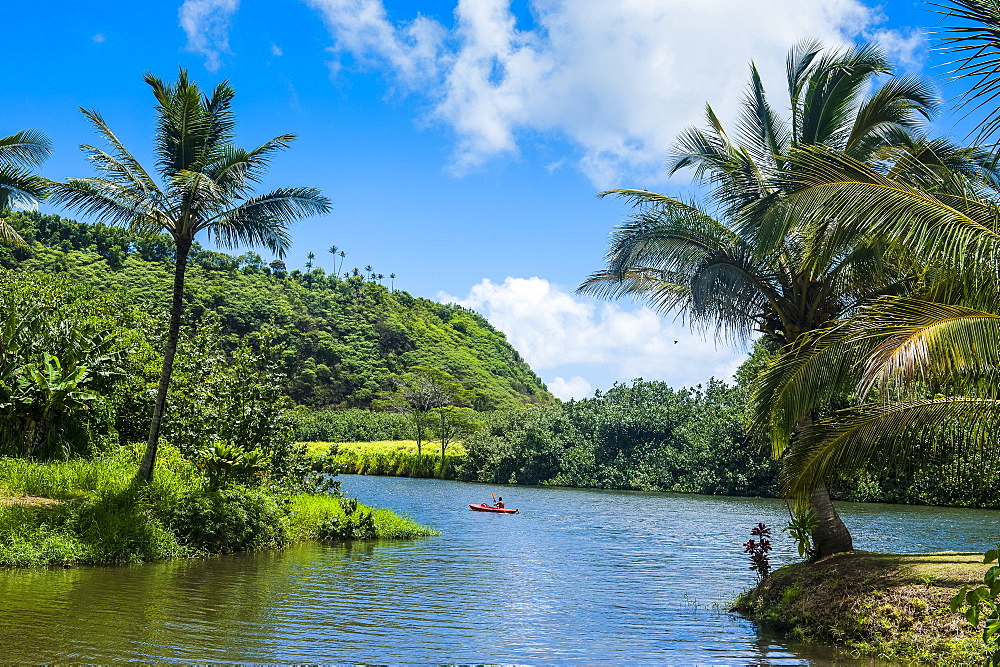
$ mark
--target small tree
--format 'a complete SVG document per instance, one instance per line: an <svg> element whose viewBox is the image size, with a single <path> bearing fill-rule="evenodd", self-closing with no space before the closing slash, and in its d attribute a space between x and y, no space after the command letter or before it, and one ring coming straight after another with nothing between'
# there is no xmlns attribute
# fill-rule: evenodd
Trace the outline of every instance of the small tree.
<svg viewBox="0 0 1000 667"><path fill-rule="evenodd" d="M435 429L441 442L441 459L443 464L448 444L457 438L464 438L480 427L481 423L475 421L476 413L471 408L449 405L431 410L435 417Z"/></svg>
<svg viewBox="0 0 1000 667"><path fill-rule="evenodd" d="M437 369L421 366L411 366L406 373L392 378L397 390L384 394L380 403L383 407L405 414L412 424L418 450L418 455L422 454L422 444L425 434L434 422L437 415L431 414L434 410L459 403L465 398L466 391L451 375Z"/></svg>

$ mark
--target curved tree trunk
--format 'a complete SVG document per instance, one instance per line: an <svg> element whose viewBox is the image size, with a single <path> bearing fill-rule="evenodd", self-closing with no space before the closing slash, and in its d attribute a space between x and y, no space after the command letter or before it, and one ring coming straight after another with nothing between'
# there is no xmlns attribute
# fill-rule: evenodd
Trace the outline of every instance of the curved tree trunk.
<svg viewBox="0 0 1000 667"><path fill-rule="evenodd" d="M833 505L826 486L822 485L816 488L810 497L810 506L817 516L818 522L813 534L813 539L816 550L816 558L822 558L837 553L853 550L852 536Z"/></svg>
<svg viewBox="0 0 1000 667"><path fill-rule="evenodd" d="M819 559L837 553L854 550L852 536L833 505L827 488L824 483L814 489L810 497L810 507L817 517L817 524L812 535L816 553L815 558ZM813 424L811 415L807 415L798 422L796 430L799 434Z"/></svg>
<svg viewBox="0 0 1000 667"><path fill-rule="evenodd" d="M136 482L147 484L152 481L160 430L166 402L179 335L180 322L183 311L183 294L186 265L191 242L177 243L172 302L166 343L164 350L164 358L146 449L138 471L135 477Z"/></svg>

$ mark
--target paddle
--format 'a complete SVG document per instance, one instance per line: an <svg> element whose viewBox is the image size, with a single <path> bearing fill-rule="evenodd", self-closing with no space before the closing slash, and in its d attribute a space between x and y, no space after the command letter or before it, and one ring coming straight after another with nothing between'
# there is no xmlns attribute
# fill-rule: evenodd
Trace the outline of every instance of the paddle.
<svg viewBox="0 0 1000 667"><path fill-rule="evenodd" d="M492 499L493 498L494 503L493 501L494 507L496 503L495 493L490 493Z"/></svg>

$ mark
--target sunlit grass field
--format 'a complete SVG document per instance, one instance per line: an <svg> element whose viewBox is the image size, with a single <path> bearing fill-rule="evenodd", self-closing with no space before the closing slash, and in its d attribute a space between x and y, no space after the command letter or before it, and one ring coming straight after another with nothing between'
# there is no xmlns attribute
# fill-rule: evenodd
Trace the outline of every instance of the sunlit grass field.
<svg viewBox="0 0 1000 667"><path fill-rule="evenodd" d="M311 456L318 458L332 457L340 473L353 474L414 477L431 477L443 479L456 479L456 465L467 455L462 443L449 443L442 461L439 441L426 441L422 443L422 453L418 455L416 441L412 440L394 441L330 443L326 442L313 442L305 443Z"/></svg>

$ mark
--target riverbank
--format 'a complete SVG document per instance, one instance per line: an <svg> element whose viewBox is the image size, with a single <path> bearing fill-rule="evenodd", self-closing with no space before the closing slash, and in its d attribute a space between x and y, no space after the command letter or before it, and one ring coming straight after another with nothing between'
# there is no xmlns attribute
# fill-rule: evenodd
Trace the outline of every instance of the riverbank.
<svg viewBox="0 0 1000 667"><path fill-rule="evenodd" d="M981 663L984 654L979 632L960 615L947 609L950 598L966 583L980 582L986 569L981 554L947 552L927 554L896 554L851 552L833 556L816 563L799 563L783 567L772 573L763 583L738 597L734 610L766 627L796 639L836 645L847 654L903 662L920 662L939 665L964 665Z"/></svg>
<svg viewBox="0 0 1000 667"><path fill-rule="evenodd" d="M138 451L126 447L88 459L43 463L0 457L0 566L12 567L45 565L114 564L277 548L305 540L392 539L437 534L433 530L385 509L375 509L337 495L263 484L214 486L174 449L162 447L153 484L137 487L132 481L138 461Z"/></svg>

